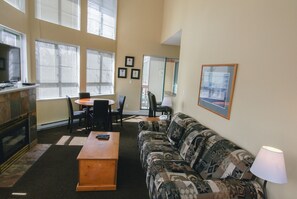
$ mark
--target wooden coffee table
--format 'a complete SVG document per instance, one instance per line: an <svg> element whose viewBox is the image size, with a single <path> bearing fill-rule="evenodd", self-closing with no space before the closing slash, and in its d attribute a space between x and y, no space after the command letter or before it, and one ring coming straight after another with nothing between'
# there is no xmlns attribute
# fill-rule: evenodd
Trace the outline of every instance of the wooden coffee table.
<svg viewBox="0 0 297 199"><path fill-rule="evenodd" d="M79 166L79 181L76 188L76 191L86 191L109 190L116 190L117 174L117 170L119 151L119 144L120 132L100 132L92 131L89 135L86 142L82 148L77 158ZM110 135L109 140L99 140L95 137L99 134L106 134Z"/></svg>

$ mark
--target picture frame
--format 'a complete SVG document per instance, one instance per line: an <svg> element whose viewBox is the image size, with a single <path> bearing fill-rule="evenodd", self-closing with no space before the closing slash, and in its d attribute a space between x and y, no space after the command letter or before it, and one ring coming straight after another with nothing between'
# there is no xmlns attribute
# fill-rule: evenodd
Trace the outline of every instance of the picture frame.
<svg viewBox="0 0 297 199"><path fill-rule="evenodd" d="M209 65L202 65L201 71L199 92L198 97L198 105L208 110L229 120L231 111L234 90L237 70L238 64L211 64Z"/></svg>
<svg viewBox="0 0 297 199"><path fill-rule="evenodd" d="M0 70L5 70L5 59L4 58L0 58Z"/></svg>
<svg viewBox="0 0 297 199"><path fill-rule="evenodd" d="M126 78L127 76L127 68L118 68L118 78Z"/></svg>
<svg viewBox="0 0 297 199"><path fill-rule="evenodd" d="M131 79L140 79L140 69L132 69L131 72Z"/></svg>
<svg viewBox="0 0 297 199"><path fill-rule="evenodd" d="M130 56L126 56L125 59L125 66L128 67L134 67L134 57Z"/></svg>

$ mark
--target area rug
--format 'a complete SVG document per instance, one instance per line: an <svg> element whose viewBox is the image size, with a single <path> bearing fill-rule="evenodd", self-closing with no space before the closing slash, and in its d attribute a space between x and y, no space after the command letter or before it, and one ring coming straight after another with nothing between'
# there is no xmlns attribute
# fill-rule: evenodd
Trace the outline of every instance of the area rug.
<svg viewBox="0 0 297 199"><path fill-rule="evenodd" d="M51 145L52 144L37 144L14 163L6 170L1 174L0 175L0 187L3 188L13 187L14 185L26 172L44 153Z"/></svg>

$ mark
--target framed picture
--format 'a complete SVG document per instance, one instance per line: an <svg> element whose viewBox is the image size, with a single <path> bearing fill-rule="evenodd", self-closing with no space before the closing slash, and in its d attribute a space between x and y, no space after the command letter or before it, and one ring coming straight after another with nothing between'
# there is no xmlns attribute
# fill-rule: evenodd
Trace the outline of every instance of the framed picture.
<svg viewBox="0 0 297 199"><path fill-rule="evenodd" d="M118 78L126 78L127 76L127 69L125 68L118 68Z"/></svg>
<svg viewBox="0 0 297 199"><path fill-rule="evenodd" d="M131 72L131 79L140 79L140 69L132 69Z"/></svg>
<svg viewBox="0 0 297 199"><path fill-rule="evenodd" d="M125 66L128 67L134 67L134 57L130 56L126 56L125 59Z"/></svg>
<svg viewBox="0 0 297 199"><path fill-rule="evenodd" d="M5 70L5 59L4 58L0 58L0 70Z"/></svg>
<svg viewBox="0 0 297 199"><path fill-rule="evenodd" d="M215 64L213 65L202 65L201 72L200 85L198 99L198 105L229 120L230 116L233 95L236 77L237 68L238 64Z"/></svg>

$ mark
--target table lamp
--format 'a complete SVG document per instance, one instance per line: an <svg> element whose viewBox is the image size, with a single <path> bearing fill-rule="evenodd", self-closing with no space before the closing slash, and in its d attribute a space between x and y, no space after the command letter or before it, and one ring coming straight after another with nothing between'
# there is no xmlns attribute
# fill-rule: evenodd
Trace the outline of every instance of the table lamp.
<svg viewBox="0 0 297 199"><path fill-rule="evenodd" d="M267 197L266 188L267 181L279 184L283 184L287 183L287 178L285 165L283 151L280 150L276 148L268 146L262 146L262 147L258 153L254 162L250 170L253 174L264 180L263 189L264 199L268 198Z"/></svg>
<svg viewBox="0 0 297 199"><path fill-rule="evenodd" d="M171 97L165 96L163 99L161 106L163 106L172 107L172 101Z"/></svg>

